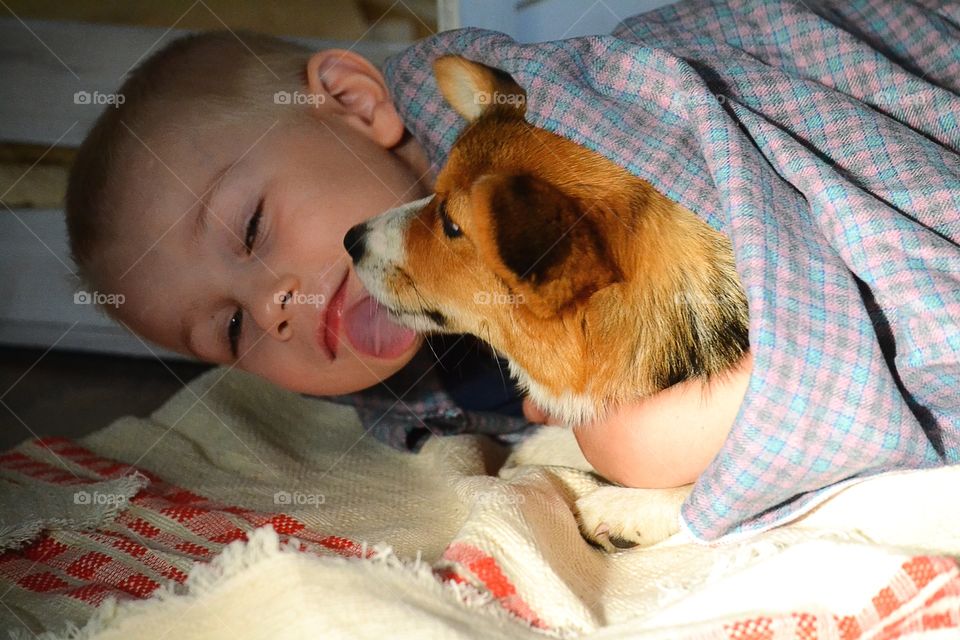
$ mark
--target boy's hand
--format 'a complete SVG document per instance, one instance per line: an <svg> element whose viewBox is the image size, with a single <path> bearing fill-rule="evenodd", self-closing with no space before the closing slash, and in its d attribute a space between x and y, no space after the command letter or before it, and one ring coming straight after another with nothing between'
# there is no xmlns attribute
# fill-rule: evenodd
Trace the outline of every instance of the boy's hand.
<svg viewBox="0 0 960 640"><path fill-rule="evenodd" d="M524 416L529 422L537 424L543 424L549 426L559 426L556 422L552 420L550 416L531 400L530 396L525 396L522 404L522 408Z"/></svg>
<svg viewBox="0 0 960 640"><path fill-rule="evenodd" d="M752 356L749 352L737 368L708 384L701 380L690 380L673 386L653 396L621 408L602 422L584 425L575 429L574 433L587 460L605 478L630 487L647 488L673 487L691 483L707 468L722 446L733 424L748 386L753 364ZM527 397L522 405L525 417L535 423L556 424Z"/></svg>

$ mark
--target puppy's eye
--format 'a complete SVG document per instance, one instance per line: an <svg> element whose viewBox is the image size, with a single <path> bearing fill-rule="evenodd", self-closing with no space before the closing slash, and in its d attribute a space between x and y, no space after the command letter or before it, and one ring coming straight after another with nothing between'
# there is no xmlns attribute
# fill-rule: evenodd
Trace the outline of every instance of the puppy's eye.
<svg viewBox="0 0 960 640"><path fill-rule="evenodd" d="M448 218L443 219L443 227L445 235L449 238L455 238L463 235L463 233L459 226Z"/></svg>
<svg viewBox="0 0 960 640"><path fill-rule="evenodd" d="M447 214L445 203L441 202L438 209L438 214L442 223L444 234L449 238L456 238L462 236L463 233L459 225L452 221Z"/></svg>

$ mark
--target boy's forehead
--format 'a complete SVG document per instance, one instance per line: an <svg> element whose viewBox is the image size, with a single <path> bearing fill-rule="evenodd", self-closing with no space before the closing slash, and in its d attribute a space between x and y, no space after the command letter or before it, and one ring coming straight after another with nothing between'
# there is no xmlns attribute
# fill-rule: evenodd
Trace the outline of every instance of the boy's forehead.
<svg viewBox="0 0 960 640"><path fill-rule="evenodd" d="M179 142L158 143L144 140L145 144L129 152L111 185L113 208L112 223L114 238L110 272L120 271L124 281L133 280L140 270L155 267L154 261L167 259L165 248L172 243L182 243L185 228L192 222L217 160L204 154L191 152L190 145Z"/></svg>
<svg viewBox="0 0 960 640"><path fill-rule="evenodd" d="M177 349L174 338L166 335L168 326L179 321L205 284L198 274L210 275L200 248L191 244L189 234L195 210L190 204L195 200L181 187L178 198L173 196L149 198L150 191L143 192L141 208L137 210L138 194L131 195L130 207L124 207L114 231L114 240L105 254L101 256L102 266L98 271L109 275L105 284L111 290L124 294L125 304L116 312L132 329L167 348Z"/></svg>
<svg viewBox="0 0 960 640"><path fill-rule="evenodd" d="M110 188L114 212L111 225L115 239L110 259L110 272L123 274L122 288L141 277L153 279L158 272L176 273L197 249L191 243L197 215L216 180L228 171L243 171L248 164L256 164L258 155L269 143L258 122L246 128L254 131L243 131L234 123L225 122L221 125L209 124L193 127L186 123L164 130L157 129L140 134L131 130L132 145L127 144Z"/></svg>
<svg viewBox="0 0 960 640"><path fill-rule="evenodd" d="M119 208L125 217L130 213L133 218L179 218L189 208L193 208L204 195L212 178L238 157L233 152L234 143L228 136L217 131L200 128L191 136L141 138L132 148L115 182Z"/></svg>

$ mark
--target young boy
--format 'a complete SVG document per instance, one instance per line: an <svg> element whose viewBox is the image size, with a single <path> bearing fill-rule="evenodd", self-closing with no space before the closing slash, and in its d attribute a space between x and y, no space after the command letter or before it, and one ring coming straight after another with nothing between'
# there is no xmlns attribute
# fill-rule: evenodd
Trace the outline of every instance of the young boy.
<svg viewBox="0 0 960 640"><path fill-rule="evenodd" d="M345 394L368 388L402 370L423 347L423 338L397 325L368 295L353 272L341 239L348 228L389 208L430 194L436 169L397 113L382 74L368 61L348 50L314 52L268 37L220 33L187 37L160 51L135 70L120 90L126 101L103 113L78 153L67 196L68 227L73 255L85 284L95 290L123 293L126 304L107 310L131 330L163 347L213 363L232 364L294 391L319 395ZM719 449L738 411L750 374L749 358L741 369L707 387L701 380L679 385L576 433L587 457L602 474L631 486L673 486L694 481ZM439 416L462 416L462 406L435 394L429 409ZM370 414L366 426L394 445L416 447L417 439L397 438L375 431L381 417ZM538 423L550 419L527 402L524 415ZM408 388L396 386L396 395L409 405Z"/></svg>

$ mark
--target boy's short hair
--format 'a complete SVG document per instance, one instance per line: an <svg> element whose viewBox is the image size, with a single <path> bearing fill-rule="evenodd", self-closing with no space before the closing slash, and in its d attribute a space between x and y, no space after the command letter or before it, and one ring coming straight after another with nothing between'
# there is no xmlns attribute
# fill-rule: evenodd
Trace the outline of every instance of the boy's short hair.
<svg viewBox="0 0 960 640"><path fill-rule="evenodd" d="M96 273L95 260L111 242L120 240L113 231L114 221L120 213L116 207L117 194L122 186L121 173L133 152L148 153L142 142L146 137L189 135L204 123L235 120L239 123L267 115L275 119L279 113L307 113L302 105L277 97L278 92L289 95L306 87L306 66L313 51L306 47L273 37L253 33L224 31L195 34L175 40L144 61L131 72L118 91L123 100L104 109L78 150L70 174L65 201L66 219L71 256L78 270L81 285L96 290L104 275Z"/></svg>

